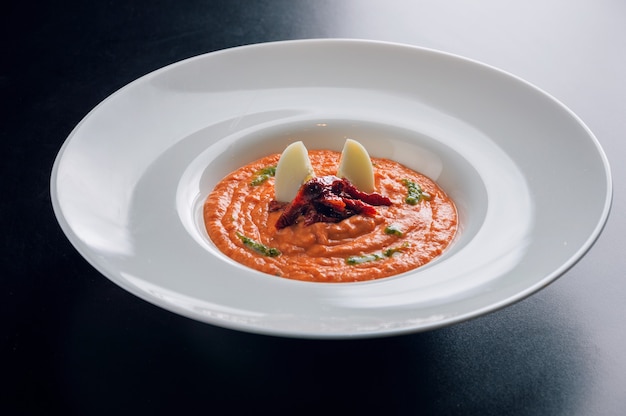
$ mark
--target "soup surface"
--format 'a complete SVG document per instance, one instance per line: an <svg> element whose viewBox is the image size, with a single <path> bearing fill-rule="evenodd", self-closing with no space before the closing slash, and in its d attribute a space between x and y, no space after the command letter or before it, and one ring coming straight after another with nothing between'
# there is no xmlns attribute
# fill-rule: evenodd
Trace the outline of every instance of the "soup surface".
<svg viewBox="0 0 626 416"><path fill-rule="evenodd" d="M454 204L439 186L427 177L391 160L372 158L376 188L375 193L387 198L391 205L376 205L365 214L355 214L336 222L316 222L308 225L304 217L296 218L293 223L276 225L288 206L275 206L273 169L278 162L281 154L273 154L242 167L230 174L220 181L206 199L203 212L206 229L213 243L228 257L255 270L286 278L318 282L350 282L371 280L391 276L417 268L437 258L452 241L457 229L457 212ZM309 150L309 157L317 176L336 175L341 153L327 150Z"/></svg>

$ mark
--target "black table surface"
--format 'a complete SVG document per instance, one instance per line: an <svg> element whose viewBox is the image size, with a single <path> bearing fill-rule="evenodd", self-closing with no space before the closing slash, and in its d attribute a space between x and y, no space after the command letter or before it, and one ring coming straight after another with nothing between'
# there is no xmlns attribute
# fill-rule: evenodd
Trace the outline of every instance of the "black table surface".
<svg viewBox="0 0 626 416"><path fill-rule="evenodd" d="M501 2L497 1L249 1L69 1L63 2L22 2L2 7L3 48L0 71L1 111L0 288L0 414L159 414L197 411L206 414L250 414L262 411L284 414L339 413L361 414L566 415L622 415L626 410L626 308L625 256L626 202L624 198L626 129L626 3L618 0ZM64 237L52 210L49 184L53 160L69 133L94 106L126 84L165 65L193 56L235 46L279 40L328 37L374 39L428 47L476 59L522 77L556 97L575 112L596 135L610 160L615 188L612 212L602 235L584 258L549 287L514 305L470 321L422 333L374 339L305 340L244 333L200 323L154 306L121 289L89 265Z"/></svg>

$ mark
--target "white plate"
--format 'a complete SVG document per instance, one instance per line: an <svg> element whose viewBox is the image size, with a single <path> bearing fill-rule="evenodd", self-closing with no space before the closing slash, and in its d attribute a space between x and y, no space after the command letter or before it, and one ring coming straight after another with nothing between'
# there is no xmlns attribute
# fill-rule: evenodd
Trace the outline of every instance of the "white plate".
<svg viewBox="0 0 626 416"><path fill-rule="evenodd" d="M332 338L377 336L426 330L472 318L516 302L549 284L582 257L598 236L608 216L612 192L609 166L599 143L585 125L560 102L522 80L491 67L453 55L405 45L353 40L305 40L253 45L198 56L155 71L126 86L91 111L69 136L56 159L51 178L52 201L59 223L73 245L96 269L129 292L171 311L212 324L251 332L298 337ZM217 251L206 236L199 211L206 195L221 177L243 164L280 150L295 140L303 140L308 148L341 149L346 136L364 143L372 156L392 158L434 178L457 203L461 228L452 246L436 261L412 272L371 282L335 284L300 282L258 273L235 263Z"/></svg>

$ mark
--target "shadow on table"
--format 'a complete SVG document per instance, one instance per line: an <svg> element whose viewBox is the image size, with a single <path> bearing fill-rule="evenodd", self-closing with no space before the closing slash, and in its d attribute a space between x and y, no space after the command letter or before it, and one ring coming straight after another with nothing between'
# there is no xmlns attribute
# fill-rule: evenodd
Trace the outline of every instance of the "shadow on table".
<svg viewBox="0 0 626 416"><path fill-rule="evenodd" d="M307 414L325 411L374 414L476 414L480 415L525 414L567 414L583 400L582 388L586 383L588 360L575 325L557 305L547 303L537 295L504 310L472 321L425 333L378 339L327 341L278 338L242 333L201 324L163 311L163 321L127 322L122 311L98 325L76 322L65 350L66 366L62 369L60 390L67 405L84 414L104 414L121 408L149 413L160 413L187 408L226 409L218 414L243 414L256 410L271 410L275 414ZM126 324L125 328L111 324L117 319Z"/></svg>

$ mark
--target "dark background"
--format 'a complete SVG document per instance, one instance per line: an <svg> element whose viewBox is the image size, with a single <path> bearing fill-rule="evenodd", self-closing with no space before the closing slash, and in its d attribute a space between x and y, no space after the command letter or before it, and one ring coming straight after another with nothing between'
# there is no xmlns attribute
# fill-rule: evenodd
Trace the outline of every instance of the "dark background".
<svg viewBox="0 0 626 416"><path fill-rule="evenodd" d="M2 7L0 74L0 259L0 414L180 414L192 410L205 414L251 414L264 411L280 414L347 413L351 414L576 415L619 415L626 409L626 290L624 281L625 203L623 198L625 138L626 9L621 1L603 0L582 5L564 1L545 2L327 1L110 1L22 2ZM94 106L124 85L156 69L191 56L240 45L278 40L329 37L352 37L402 42L456 53L503 68L544 88L574 110L595 132L611 160L616 188L612 215L601 238L587 256L550 287L515 305L472 321L429 332L378 339L330 341L303 340L247 334L203 324L160 309L129 294L98 273L73 249L56 222L50 203L49 178L55 156L69 133Z"/></svg>

